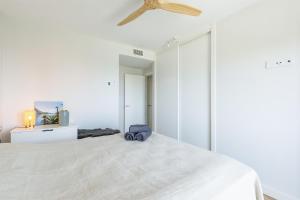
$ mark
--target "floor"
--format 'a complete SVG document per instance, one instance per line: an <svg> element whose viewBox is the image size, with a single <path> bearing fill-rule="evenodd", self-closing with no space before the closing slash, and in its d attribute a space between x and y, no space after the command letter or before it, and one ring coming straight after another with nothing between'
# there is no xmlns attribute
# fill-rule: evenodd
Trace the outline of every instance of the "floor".
<svg viewBox="0 0 300 200"><path fill-rule="evenodd" d="M275 200L275 199L266 195L264 195L264 199L267 200Z"/></svg>

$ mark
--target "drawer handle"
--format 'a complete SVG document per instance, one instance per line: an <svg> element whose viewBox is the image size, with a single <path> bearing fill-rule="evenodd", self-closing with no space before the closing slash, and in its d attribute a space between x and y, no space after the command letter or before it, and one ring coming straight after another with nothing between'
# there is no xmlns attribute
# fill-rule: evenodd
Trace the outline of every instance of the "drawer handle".
<svg viewBox="0 0 300 200"><path fill-rule="evenodd" d="M52 129L46 129L41 131L45 132L52 132L54 130Z"/></svg>

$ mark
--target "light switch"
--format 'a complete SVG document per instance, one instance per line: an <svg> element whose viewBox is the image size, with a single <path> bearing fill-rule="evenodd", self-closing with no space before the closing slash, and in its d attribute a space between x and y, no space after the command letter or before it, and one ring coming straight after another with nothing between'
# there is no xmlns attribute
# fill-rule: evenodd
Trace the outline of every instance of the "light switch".
<svg viewBox="0 0 300 200"><path fill-rule="evenodd" d="M114 81L105 81L105 84L110 87L111 86L115 85L114 84Z"/></svg>
<svg viewBox="0 0 300 200"><path fill-rule="evenodd" d="M294 65L294 61L291 59L280 59L272 61L267 61L265 66L267 70L268 69L274 68L285 67L292 67Z"/></svg>

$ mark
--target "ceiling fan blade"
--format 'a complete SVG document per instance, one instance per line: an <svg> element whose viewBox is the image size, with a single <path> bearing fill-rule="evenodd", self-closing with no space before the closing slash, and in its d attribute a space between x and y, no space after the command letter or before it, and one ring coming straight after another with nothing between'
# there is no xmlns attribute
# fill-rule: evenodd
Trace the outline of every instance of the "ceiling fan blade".
<svg viewBox="0 0 300 200"><path fill-rule="evenodd" d="M139 9L135 11L126 18L119 23L118 22L118 26L121 26L126 24L134 20L140 16L141 15L149 9L144 5L143 6L139 8Z"/></svg>
<svg viewBox="0 0 300 200"><path fill-rule="evenodd" d="M193 16L197 16L201 14L202 12L202 11L196 8L192 7L191 6L182 4L174 3L162 2L164 3L159 3L158 7L161 9L168 11L169 11L182 14Z"/></svg>

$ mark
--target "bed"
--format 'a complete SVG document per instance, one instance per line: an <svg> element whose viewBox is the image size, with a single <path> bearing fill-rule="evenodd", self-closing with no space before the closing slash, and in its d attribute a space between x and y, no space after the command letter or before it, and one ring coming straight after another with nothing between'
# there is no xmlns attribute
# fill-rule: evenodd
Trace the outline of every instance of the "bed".
<svg viewBox="0 0 300 200"><path fill-rule="evenodd" d="M173 139L154 133L145 143L125 141L122 134L112 136L93 138L89 138L79 141L50 144L0 144L0 199L11 200L97 200L263 200L259 179L252 169L230 158L203 150L186 144L179 144Z"/></svg>

